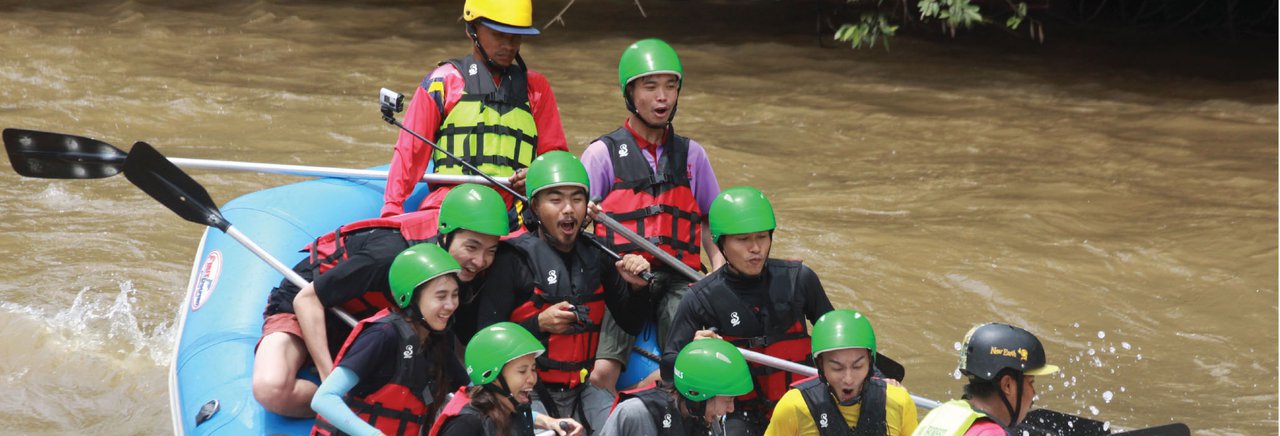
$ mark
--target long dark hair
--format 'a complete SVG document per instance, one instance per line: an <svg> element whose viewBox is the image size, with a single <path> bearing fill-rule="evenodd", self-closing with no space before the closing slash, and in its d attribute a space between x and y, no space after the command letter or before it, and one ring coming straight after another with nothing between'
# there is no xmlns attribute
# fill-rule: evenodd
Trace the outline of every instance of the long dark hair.
<svg viewBox="0 0 1280 436"><path fill-rule="evenodd" d="M431 417L444 405L445 397L450 393L447 387L449 381L447 359L456 359L455 353L451 350L452 340L450 333L454 318L450 317L449 323L443 331L433 331L425 322L422 315L418 309L418 303L422 288L436 279L432 279L420 285L415 291L407 307L399 311L403 319L410 324L423 324L429 334L423 337L422 352L425 353L434 373L431 377L432 394L430 399L422 399L430 402L426 416ZM448 274L437 278L450 278L459 284L456 274Z"/></svg>
<svg viewBox="0 0 1280 436"><path fill-rule="evenodd" d="M468 389L468 395L471 400L470 404L483 413L493 422L497 435L505 435L509 434L511 423L510 418L515 411L514 404L510 404L510 401L501 401L504 397L497 394L486 389L482 386L473 386Z"/></svg>

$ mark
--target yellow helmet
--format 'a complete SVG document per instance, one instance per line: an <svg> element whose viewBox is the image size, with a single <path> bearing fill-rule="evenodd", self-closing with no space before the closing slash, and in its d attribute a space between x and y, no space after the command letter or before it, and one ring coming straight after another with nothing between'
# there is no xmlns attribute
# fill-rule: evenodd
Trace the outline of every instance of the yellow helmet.
<svg viewBox="0 0 1280 436"><path fill-rule="evenodd" d="M532 0L466 0L463 13L464 20L470 23L480 19L480 23L497 31L510 34L527 35L537 35L541 32L532 26Z"/></svg>

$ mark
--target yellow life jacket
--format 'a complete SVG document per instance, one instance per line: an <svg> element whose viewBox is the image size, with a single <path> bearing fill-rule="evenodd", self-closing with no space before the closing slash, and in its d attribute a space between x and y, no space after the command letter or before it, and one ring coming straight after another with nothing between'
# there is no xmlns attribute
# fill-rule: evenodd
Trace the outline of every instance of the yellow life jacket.
<svg viewBox="0 0 1280 436"><path fill-rule="evenodd" d="M913 436L963 436L977 419L987 416L982 413L974 410L966 400L951 400L930 411L913 432Z"/></svg>
<svg viewBox="0 0 1280 436"><path fill-rule="evenodd" d="M454 66L464 77L463 93L451 112L444 114L443 78L424 79L423 87L435 101L443 119L436 136L438 145L486 174L497 177L508 177L517 169L527 167L535 156L537 149L537 129L528 97L527 70L521 58L517 55L515 64L505 70L500 87L494 84L492 75L482 62L477 62L471 54L461 59L454 59L444 62ZM457 161L436 150L433 154L434 172L440 174L473 174Z"/></svg>

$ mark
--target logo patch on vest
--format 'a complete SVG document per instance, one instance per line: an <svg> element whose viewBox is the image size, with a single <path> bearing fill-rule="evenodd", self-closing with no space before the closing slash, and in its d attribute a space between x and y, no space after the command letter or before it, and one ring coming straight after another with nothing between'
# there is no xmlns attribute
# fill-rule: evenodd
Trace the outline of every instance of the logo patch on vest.
<svg viewBox="0 0 1280 436"><path fill-rule="evenodd" d="M405 351L403 353L403 358L406 359L411 359L413 355L413 345L409 344L411 345L406 345Z"/></svg>
<svg viewBox="0 0 1280 436"><path fill-rule="evenodd" d="M471 76L475 76L477 73L477 65L475 64L471 64L468 70L468 74Z"/></svg>
<svg viewBox="0 0 1280 436"><path fill-rule="evenodd" d="M827 413L822 413L820 416L819 424L821 428L828 428L828 417Z"/></svg>
<svg viewBox="0 0 1280 436"><path fill-rule="evenodd" d="M672 417L669 413L665 414L662 422L663 428L667 429L671 428Z"/></svg>
<svg viewBox="0 0 1280 436"><path fill-rule="evenodd" d="M618 152L619 157L625 157L629 156L628 145L624 143L620 145Z"/></svg>
<svg viewBox="0 0 1280 436"><path fill-rule="evenodd" d="M547 278L547 283L550 285L556 284L558 281L557 275L557 271L555 270L549 270Z"/></svg>
<svg viewBox="0 0 1280 436"><path fill-rule="evenodd" d="M739 316L737 312L732 312L731 314L730 321L731 325L737 327L740 323L740 321Z"/></svg>

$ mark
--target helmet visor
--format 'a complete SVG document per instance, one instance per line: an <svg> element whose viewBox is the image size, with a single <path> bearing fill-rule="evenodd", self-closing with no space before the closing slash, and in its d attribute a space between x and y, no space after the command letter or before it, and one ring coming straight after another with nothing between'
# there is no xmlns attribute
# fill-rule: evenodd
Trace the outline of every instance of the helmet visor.
<svg viewBox="0 0 1280 436"><path fill-rule="evenodd" d="M495 21L484 18L480 18L475 21L483 25L499 32L510 34L535 36L540 34L539 30L533 27L518 27L502 24Z"/></svg>
<svg viewBox="0 0 1280 436"><path fill-rule="evenodd" d="M1023 373L1026 375L1030 375L1034 376L1047 375L1059 372L1059 366L1047 364L1042 367L1028 370Z"/></svg>

